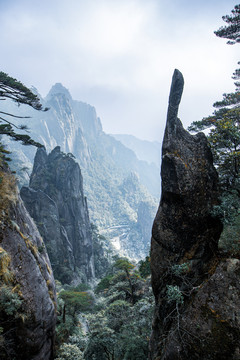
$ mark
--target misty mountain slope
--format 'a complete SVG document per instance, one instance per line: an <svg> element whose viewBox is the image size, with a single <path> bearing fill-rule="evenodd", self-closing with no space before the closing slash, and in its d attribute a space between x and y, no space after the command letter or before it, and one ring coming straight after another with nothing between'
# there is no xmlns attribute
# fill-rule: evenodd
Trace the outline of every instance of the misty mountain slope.
<svg viewBox="0 0 240 360"><path fill-rule="evenodd" d="M45 106L51 109L46 112L38 112L20 107L20 114L32 116L29 122L31 129L30 135L37 141L41 142L49 153L56 146L60 146L62 151L66 153L72 153L80 165L83 176L84 191L88 199L90 219L102 230L117 226L127 226L127 235L134 229L135 236L127 241L122 235L122 230L113 234L120 244L119 252L129 248L132 255L138 258L148 251L151 233L151 226L147 225L149 235L143 239L142 226L137 226L139 207L141 203L152 204L147 207L153 220L157 205L153 195L159 195L159 172L153 164L138 160L134 152L126 147L119 141L103 132L101 122L97 116L95 108L85 103L73 100L68 90L59 83L53 86L46 98L42 101ZM35 149L31 147L24 147L8 140L8 144L13 153L15 160L12 165L16 165L17 157L27 158L32 163L35 153ZM7 111L14 113L14 104L9 103ZM140 255L136 245L139 242L144 245ZM133 195L131 181L138 185ZM125 183L125 195L123 196L122 187ZM111 236L107 229L107 235ZM135 173L136 177L130 175Z"/></svg>
<svg viewBox="0 0 240 360"><path fill-rule="evenodd" d="M113 137L117 140L118 140L125 146L132 150L136 155L139 160L142 160L147 162L150 164L155 164L160 171L160 158L161 146L160 142L143 140L139 139L132 135L122 134L112 134Z"/></svg>

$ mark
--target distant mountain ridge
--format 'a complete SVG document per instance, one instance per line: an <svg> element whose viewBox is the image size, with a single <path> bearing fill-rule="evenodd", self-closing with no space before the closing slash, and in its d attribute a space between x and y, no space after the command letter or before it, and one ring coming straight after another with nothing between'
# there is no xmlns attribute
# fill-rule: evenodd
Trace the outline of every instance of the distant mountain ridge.
<svg viewBox="0 0 240 360"><path fill-rule="evenodd" d="M152 141L142 140L132 135L124 134L111 134L115 139L121 141L123 145L124 145L133 151L136 155L139 160L145 161L149 163L150 164L155 164L160 170L160 161L161 143L156 141Z"/></svg>
<svg viewBox="0 0 240 360"><path fill-rule="evenodd" d="M148 225L149 237L143 236L141 230L145 226L136 228L140 203L152 204L148 208L153 219L157 204L155 197L159 197L160 186L159 181L159 171L155 164L150 164L145 161L138 160L134 152L113 137L103 131L100 119L98 118L94 107L80 101L73 100L69 91L58 82L51 89L46 98L42 100L43 105L51 109L46 112L37 112L23 106L17 109L18 114L27 115L33 117L28 121L31 128L30 135L37 141L43 144L48 152L60 145L62 152L73 154L82 169L84 192L87 196L88 200L90 218L101 230L114 226L127 226L129 235L134 228L134 235L130 241L122 240L122 231L114 235L118 237L126 254L126 246L134 257L143 257L148 251L152 227ZM25 165L27 158L32 164L35 153L35 149L31 147L24 147L12 141L9 146L13 153L14 163L19 174L19 164ZM6 104L8 112L17 113L13 103ZM136 194L132 190L131 181L138 183ZM122 192L123 183L125 187L125 196ZM131 178L130 174L138 174Z"/></svg>

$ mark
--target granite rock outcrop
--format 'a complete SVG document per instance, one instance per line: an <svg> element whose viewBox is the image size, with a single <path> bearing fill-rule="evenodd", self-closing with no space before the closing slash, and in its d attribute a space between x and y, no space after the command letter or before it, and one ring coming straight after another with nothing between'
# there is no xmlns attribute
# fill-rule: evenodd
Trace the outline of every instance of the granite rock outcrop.
<svg viewBox="0 0 240 360"><path fill-rule="evenodd" d="M184 85L183 75L176 69L172 81L166 126L162 148L162 163L161 167L162 187L162 193L159 208L152 229L151 254L152 286L156 301L155 315L153 321L153 329L150 342L150 359L154 360L195 359L238 359L239 345L239 318L237 314L238 302L237 298L240 294L236 275L239 270L239 260L221 260L218 251L218 242L222 229L221 221L213 215L213 207L218 204L218 176L213 164L213 159L209 145L204 134L191 135L185 130L177 116Z"/></svg>
<svg viewBox="0 0 240 360"><path fill-rule="evenodd" d="M29 212L35 221L42 236L52 264L55 278L64 283L69 283L73 280L84 281L90 281L94 276L94 266L92 236L86 198L83 192L83 182L80 167L74 160L71 154L65 154L60 151L60 147L56 147L48 156L43 148L37 150L34 162L33 171L31 175L29 187L23 187L21 190L21 196Z"/></svg>
<svg viewBox="0 0 240 360"><path fill-rule="evenodd" d="M0 206L0 323L1 330L0 343L0 359L17 359L46 360L53 359L55 333L56 313L56 298L55 283L49 259L47 253L43 247L43 241L34 222L28 213L18 193L14 177L7 169L0 171L0 195L1 199Z"/></svg>

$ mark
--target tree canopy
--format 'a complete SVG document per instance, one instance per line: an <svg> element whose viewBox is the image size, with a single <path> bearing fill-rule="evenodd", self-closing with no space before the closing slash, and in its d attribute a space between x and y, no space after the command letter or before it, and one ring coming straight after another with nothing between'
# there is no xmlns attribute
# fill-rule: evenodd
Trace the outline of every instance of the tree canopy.
<svg viewBox="0 0 240 360"><path fill-rule="evenodd" d="M194 122L190 125L189 130L194 132L206 129L210 129L208 135L208 139L210 143L214 157L214 161L219 173L222 186L226 190L236 189L240 192L239 180L240 172L240 80L240 69L236 69L232 77L235 81L234 83L236 87L235 92L223 94L223 99L214 103L213 105L216 110L214 111L212 115ZM232 11L231 15L223 16L223 20L227 22L228 26L222 27L218 30L214 32L218 37L230 39L227 44L240 43L240 5L236 5Z"/></svg>
<svg viewBox="0 0 240 360"><path fill-rule="evenodd" d="M236 69L232 76L236 88L234 92L223 95L223 99L214 103L213 105L215 109L213 114L199 121L195 121L190 125L189 130L195 132L208 129L208 138L212 151L215 165L218 171L220 181L221 199L220 204L214 207L213 212L215 215L220 216L224 224L224 229L219 242L219 246L225 251L230 254L239 255L240 248L239 243L240 215L240 120L240 69ZM223 19L228 25L214 32L219 37L229 39L228 44L235 44L240 42L240 4L234 7L231 15L223 16Z"/></svg>
<svg viewBox="0 0 240 360"><path fill-rule="evenodd" d="M201 131L205 129L210 129L208 137L212 150L214 158L214 162L218 170L220 178L221 184L227 189L235 187L238 185L240 172L240 108L239 104L233 104L230 100L231 95L240 95L238 94L225 94L225 97L222 102L214 103L214 108L218 107L211 116L205 118L200 121L193 122L189 128L190 131ZM224 105L227 101L229 105Z"/></svg>
<svg viewBox="0 0 240 360"><path fill-rule="evenodd" d="M231 12L233 14L223 16L222 19L229 25L220 27L217 31L214 32L218 37L230 39L227 43L233 45L231 44L239 43L240 41L240 4L237 4Z"/></svg>
<svg viewBox="0 0 240 360"><path fill-rule="evenodd" d="M4 72L0 72L0 100L3 101L7 99L10 99L19 105L24 104L29 106L36 110L46 111L49 109L43 107L38 96L25 86L19 81L11 77ZM27 145L33 145L39 147L43 146L39 143L34 141L29 135L16 133L15 129L27 131L27 125L17 125L13 123L10 119L15 118L22 119L26 119L30 117L26 116L20 116L6 112L0 110L0 135L6 135L10 137L16 141L21 141L22 144Z"/></svg>
<svg viewBox="0 0 240 360"><path fill-rule="evenodd" d="M153 308L154 300L151 288L150 278L146 279L141 278L136 266L130 263L128 259L124 258L120 258L116 256L113 264L94 290L95 294L90 291L85 292L86 284L79 284L75 289L68 285L63 289L61 284L57 281L58 299L58 318L56 332L57 336L56 343L59 350L57 351L58 359L71 359L76 351L76 359L78 358L76 346L83 354L84 360L117 360L121 359L130 360L145 360L148 355L148 343L153 313ZM136 301L132 302L132 290ZM130 276L131 287L129 281Z"/></svg>
<svg viewBox="0 0 240 360"><path fill-rule="evenodd" d="M5 73L4 72L0 72L0 96L1 100L6 100L4 99L9 98L19 104L25 104L30 106L37 110L47 110L46 108L44 109L37 95L35 94L29 89L25 86L19 81L11 77Z"/></svg>

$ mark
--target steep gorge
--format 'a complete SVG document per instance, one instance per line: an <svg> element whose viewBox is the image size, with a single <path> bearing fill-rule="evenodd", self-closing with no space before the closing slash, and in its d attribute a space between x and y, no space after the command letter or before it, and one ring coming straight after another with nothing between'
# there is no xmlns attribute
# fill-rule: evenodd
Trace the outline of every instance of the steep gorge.
<svg viewBox="0 0 240 360"><path fill-rule="evenodd" d="M115 230L114 235L118 240L122 254L131 253L132 257L138 259L144 257L149 252L149 239L151 233L149 224L141 224L148 229L148 235L138 226L137 222L140 203L144 201L149 212L147 216L153 219L157 206L154 196L159 195L160 188L158 168L152 164L138 160L135 154L121 143L103 131L100 119L97 116L95 108L85 103L73 99L68 90L60 84L55 84L45 99L41 99L43 105L51 109L45 113L37 114L28 109L19 108L19 114L32 116L30 124L31 130L30 134L36 140L43 144L48 152L52 151L56 146L60 146L63 152L73 154L80 166L84 180L84 192L87 197L90 217L91 221L107 236L111 238L112 234L108 229L114 227L119 230L121 225L128 229L127 238L122 236L122 231ZM15 169L26 185L26 172L20 170L26 165L31 168L35 150L8 142L14 160L12 165L16 165ZM12 104L5 101L6 111L13 112ZM136 177L138 182L135 193L131 192L136 185ZM141 249L141 253L137 250Z"/></svg>

